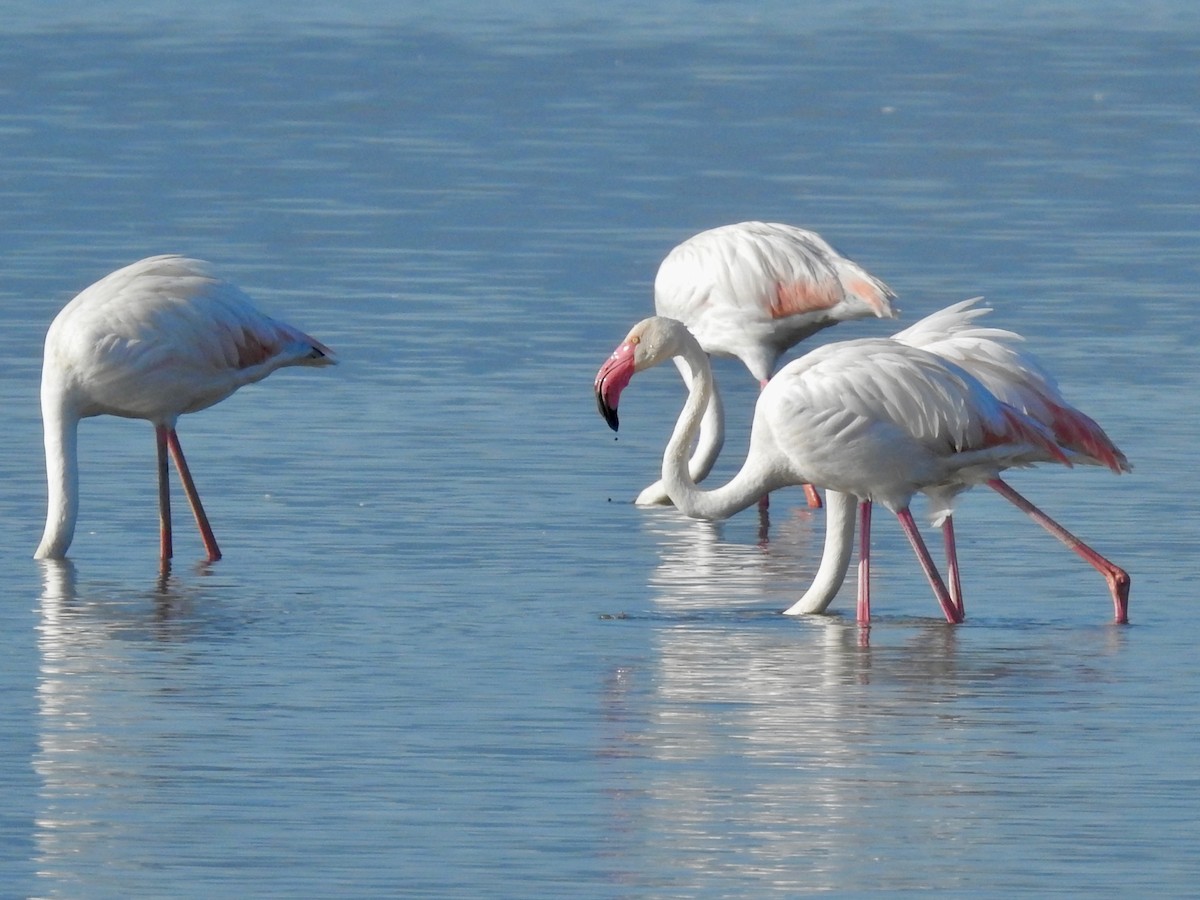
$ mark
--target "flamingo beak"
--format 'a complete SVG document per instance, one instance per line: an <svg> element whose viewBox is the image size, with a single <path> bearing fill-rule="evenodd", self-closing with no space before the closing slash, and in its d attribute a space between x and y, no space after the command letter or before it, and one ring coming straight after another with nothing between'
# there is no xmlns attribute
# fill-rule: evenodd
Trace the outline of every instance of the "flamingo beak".
<svg viewBox="0 0 1200 900"><path fill-rule="evenodd" d="M599 370L594 383L594 387L598 410L612 430L617 431L619 424L617 409L620 395L631 379L634 373L634 342L626 341L619 346Z"/></svg>

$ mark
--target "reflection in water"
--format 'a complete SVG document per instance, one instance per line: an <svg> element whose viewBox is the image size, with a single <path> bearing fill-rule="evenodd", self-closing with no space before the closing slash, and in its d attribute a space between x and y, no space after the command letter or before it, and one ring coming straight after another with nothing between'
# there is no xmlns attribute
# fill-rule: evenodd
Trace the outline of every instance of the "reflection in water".
<svg viewBox="0 0 1200 900"><path fill-rule="evenodd" d="M1053 791L1075 758L1043 744L1040 735L1058 728L1064 710L1092 709L1105 703L1095 689L1106 682L1126 629L1071 630L1072 641L1035 624L954 627L932 618L891 617L877 623L869 646L850 616L783 617L777 613L810 576L821 521L804 513L784 522L770 548L722 540L720 528L666 511L646 517L644 527L657 543L661 562L652 578L658 611L639 624L655 630L651 656L623 662L605 684L605 763L621 790L608 798L612 841L631 849L617 859L629 866L614 876L631 884L665 877L678 891L747 896L791 896L802 891L921 890L935 885L966 889L970 884L964 852L990 861L996 841L1012 839L1013 822L1026 822L1031 777L1037 777L1035 798ZM1052 814L1041 834L1018 836L1035 857L1061 837ZM1019 865L1011 883L1022 884Z"/></svg>
<svg viewBox="0 0 1200 900"><path fill-rule="evenodd" d="M12 425L0 437L10 544L45 510L28 452L42 442L35 400L45 326L77 281L154 247L193 249L232 266L358 360L320 391L271 390L274 421L314 436L275 447L252 396L195 436L239 510L223 528L294 530L282 556L248 553L213 577L119 585L146 562L127 552L104 559L118 586L96 585L80 548L81 573L48 570L39 633L10 635L34 660L6 672L6 692L37 682L40 715L15 720L37 770L11 798L16 814L37 810L44 896L392 896L418 870L410 896L797 896L796 886L1027 893L1063 892L1185 895L1195 884L1196 651L1191 555L1200 522L1181 480L1194 464L1197 329L1190 293L1197 241L1194 29L1174 35L1050 27L1000 4L974 4L978 28L814 31L791 16L755 17L749 37L689 42L664 21L661 44L628 29L527 28L514 43L389 29L221 28L221 41L142 18L126 22L132 40L63 28L6 40L6 63L23 90L6 93L0 172L28 201L10 205L3 312L10 377L0 382ZM915 619L884 614L860 648L846 595L827 618L781 618L813 575L824 519L773 510L770 546L759 547L748 516L718 527L647 514L644 533L627 535L625 510L597 510L594 479L613 462L586 398L592 359L615 325L644 316L650 277L665 250L696 228L753 216L804 220L890 274L911 317L973 292L987 294L1040 348L1081 405L1105 400L1138 467L1137 490L1107 491L1078 529L1110 533L1148 584L1145 622L1119 635L1056 600L1088 586L1052 559L1017 586L1007 560L1039 567L1046 535L981 509L968 536L978 557L1002 539L1007 561L972 568L981 614L958 632L936 622L923 581ZM90 484L96 526L144 527L114 466ZM608 605L614 595L653 616L594 623L571 600ZM661 568L614 587L614 550ZM671 423L680 409L668 384L646 418ZM312 570L288 597L274 590L284 566ZM621 867L633 890L592 881Z"/></svg>
<svg viewBox="0 0 1200 900"><path fill-rule="evenodd" d="M681 886L739 885L742 895L819 889L845 889L847 872L870 872L867 848L917 839L914 832L954 835L953 802L907 811L886 808L911 791L953 798L966 784L935 752L938 738L963 728L954 713L937 701L968 687L977 674L961 671L955 630L933 620L900 623L901 643L879 649L862 645L856 622L841 616L782 617L780 597L805 584L814 564L807 548L820 545L819 519L803 514L785 521L770 548L723 542L719 527L665 512L648 516L645 527L659 543L661 562L652 579L658 604L668 618L658 631L657 653L647 670L625 665L609 680L606 706L612 765L628 764L633 782L652 774L640 792L613 797L613 821L622 838L645 848L656 866L673 859ZM909 739L932 745L927 754L916 752Z"/></svg>
<svg viewBox="0 0 1200 900"><path fill-rule="evenodd" d="M723 539L726 523L687 519L671 509L645 509L643 529L658 545L660 563L649 582L656 593L655 600L665 611L678 612L686 610L725 613L740 610L781 610L791 603L780 599L806 587L816 567L812 549L823 539L823 519L804 509L774 524L775 536L768 542L760 539L754 546Z"/></svg>
<svg viewBox="0 0 1200 900"><path fill-rule="evenodd" d="M35 826L38 874L61 888L85 886L89 892L104 886L99 873L109 870L115 884L120 884L118 842L123 845L139 827L138 809L146 804L147 779L153 777L151 760L146 759L144 733L152 716L144 704L144 694L155 692L155 670L138 667L136 658L142 646L184 641L196 630L195 591L163 571L150 590L130 595L80 593L75 566L68 560L42 560L43 590L40 600L38 707L38 749L32 765L42 782Z"/></svg>

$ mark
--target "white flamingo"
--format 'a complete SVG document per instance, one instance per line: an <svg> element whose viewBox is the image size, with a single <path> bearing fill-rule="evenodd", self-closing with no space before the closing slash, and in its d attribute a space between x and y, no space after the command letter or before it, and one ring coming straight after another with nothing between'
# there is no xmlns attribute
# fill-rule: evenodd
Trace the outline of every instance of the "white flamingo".
<svg viewBox="0 0 1200 900"><path fill-rule="evenodd" d="M595 383L598 408L615 430L619 396L634 374L675 357L684 360L692 380L689 395L663 457L663 479L671 499L687 516L720 519L746 508L769 491L791 484L812 483L844 495L833 514L853 516L853 498L881 502L898 517L948 621L957 622L963 617L930 556L908 508L913 495L931 485L985 483L1007 467L1046 461L1069 462L1049 431L1037 421L995 397L965 370L928 351L889 339L865 339L826 345L785 366L764 388L757 403L746 462L726 485L710 490L698 489L687 469L687 449L694 438L712 387L711 364L697 341L680 322L655 316L636 325L598 372Z"/></svg>
<svg viewBox="0 0 1200 900"><path fill-rule="evenodd" d="M1119 474L1131 470L1127 459L1098 424L1065 400L1055 380L1036 358L1020 348L1023 338L1012 331L975 324L977 319L991 312L991 308L976 306L981 297L952 304L894 335L892 340L925 349L964 368L999 399L1026 413L1049 430L1072 464L1104 466ZM786 613L793 614L823 611L837 594L847 570L854 530L853 499L829 494L827 498L827 535L821 563L811 588ZM1056 522L997 476L985 483L1020 508L1104 575L1113 597L1116 622L1126 623L1130 580L1128 574ZM955 498L972 484L955 480L922 488L929 497L934 524L941 526L946 551L949 591L961 614L964 610L952 515ZM858 593L858 620L869 621L869 544L871 501L859 501L860 545Z"/></svg>
<svg viewBox="0 0 1200 900"><path fill-rule="evenodd" d="M77 429L80 419L103 414L149 420L155 427L158 461L161 560L172 557L172 543L167 454L173 457L210 561L221 555L186 463L175 429L179 416L212 406L245 385L260 380L279 368L292 365L322 366L337 362L329 348L292 327L262 315L237 287L212 275L205 263L175 255L150 257L113 272L81 292L60 311L46 336L41 391L48 484L47 523L35 558L63 558L72 542L78 511Z"/></svg>
<svg viewBox="0 0 1200 900"><path fill-rule="evenodd" d="M654 287L656 314L684 322L707 353L738 358L764 387L783 353L812 334L843 321L865 317L894 318L893 293L887 285L838 252L817 233L786 224L751 221L718 227L699 233L675 247L660 264ZM694 481L702 481L714 464L724 442L724 412L716 381L689 466ZM639 506L671 503L660 480L643 490L635 501ZM821 506L818 494L807 484L805 488L810 506ZM679 362L680 373L688 383L688 369Z"/></svg>

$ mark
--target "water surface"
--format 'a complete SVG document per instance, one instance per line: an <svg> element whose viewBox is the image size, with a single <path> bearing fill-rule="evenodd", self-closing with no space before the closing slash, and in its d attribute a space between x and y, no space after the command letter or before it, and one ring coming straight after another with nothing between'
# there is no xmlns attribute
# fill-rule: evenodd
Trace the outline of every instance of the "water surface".
<svg viewBox="0 0 1200 900"><path fill-rule="evenodd" d="M1143 17L974 6L953 22L933 3L901 22L867 5L836 5L810 21L684 3L659 15L594 17L572 5L496 20L451 12L418 21L355 5L335 24L316 13L174 19L172 5L143 3L116 19L23 10L0 61L0 203L5 431L0 435L1 613L0 870L12 896L756 897L874 890L1188 894L1200 875L1190 837L1198 814L1192 561L1200 529L1187 485L1197 444L1195 275L1200 27L1184 4L1158 4ZM878 518L875 624L866 638L853 623L851 583L826 617L779 617L813 576L824 527L796 490L775 495L766 542L754 511L711 525L627 503L651 479L682 396L671 371L643 375L624 397L620 441L595 416L590 379L617 340L650 309L653 269L673 244L702 228L754 217L816 228L898 290L906 319L981 293L1130 455L1133 476L1045 470L1014 475L1015 484L1134 574L1130 628L1115 628L1102 579L995 496L968 496L958 517L969 622L946 627L897 527ZM333 345L343 363L330 371L282 371L179 427L226 558L209 567L177 502L177 560L167 577L157 572L151 428L144 423L92 419L81 428L83 504L70 564L32 562L45 511L37 385L44 328L69 296L115 267L169 250L208 258L272 312ZM733 428L715 478L731 474L743 447L756 385L734 365L718 362ZM846 326L828 338L888 333L875 322Z"/></svg>

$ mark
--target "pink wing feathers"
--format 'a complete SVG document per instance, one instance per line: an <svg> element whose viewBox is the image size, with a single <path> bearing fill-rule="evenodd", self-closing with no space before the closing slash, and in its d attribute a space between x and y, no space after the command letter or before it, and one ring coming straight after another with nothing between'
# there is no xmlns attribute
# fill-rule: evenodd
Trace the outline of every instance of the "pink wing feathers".
<svg viewBox="0 0 1200 900"><path fill-rule="evenodd" d="M976 324L976 320L991 312L991 308L974 305L983 298L973 298L952 305L932 314L893 336L895 340L928 350L964 368L1001 400L1026 413L1050 429L1061 446L1073 453L1076 462L1106 466L1118 473L1130 471L1131 467L1126 458L1097 422L1070 404L1063 396L1054 378L1033 355L1020 347L1025 340L1016 332Z"/></svg>

